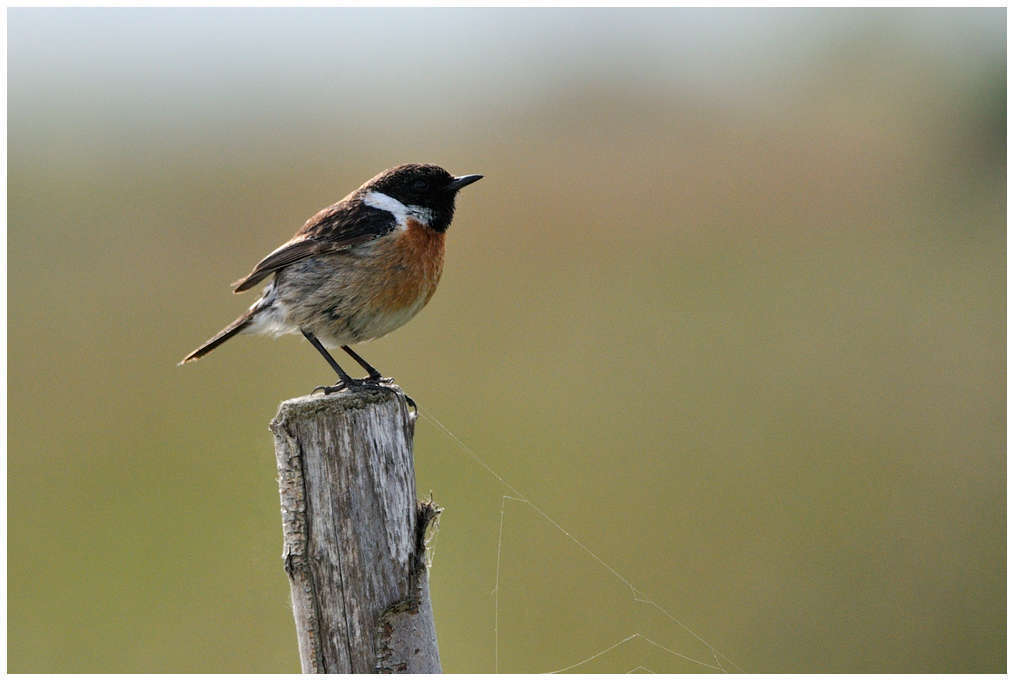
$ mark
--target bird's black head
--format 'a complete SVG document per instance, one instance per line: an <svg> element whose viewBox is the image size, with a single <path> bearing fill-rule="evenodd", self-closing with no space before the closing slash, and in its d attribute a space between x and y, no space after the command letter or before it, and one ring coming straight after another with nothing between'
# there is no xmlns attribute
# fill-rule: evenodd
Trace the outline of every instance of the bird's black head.
<svg viewBox="0 0 1014 681"><path fill-rule="evenodd" d="M409 215L414 215L418 218L429 217L422 220L430 227L443 233L449 226L454 212L454 200L457 192L462 188L482 178L482 175L467 175L455 177L439 166L427 164L403 164L390 169L377 176L364 185L361 190L366 197L372 192L382 194L400 203L406 208ZM375 196L369 203L378 204L384 200Z"/></svg>

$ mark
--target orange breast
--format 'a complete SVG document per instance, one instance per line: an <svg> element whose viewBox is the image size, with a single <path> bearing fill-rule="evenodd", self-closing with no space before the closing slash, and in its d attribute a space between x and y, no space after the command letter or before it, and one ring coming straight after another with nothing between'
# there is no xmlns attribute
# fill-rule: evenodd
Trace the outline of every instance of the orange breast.
<svg viewBox="0 0 1014 681"><path fill-rule="evenodd" d="M376 255L384 283L376 288L372 302L374 307L394 312L413 308L417 311L428 302L435 292L443 268L445 235L429 228L410 218L407 222L407 228L399 232L394 239L390 239Z"/></svg>

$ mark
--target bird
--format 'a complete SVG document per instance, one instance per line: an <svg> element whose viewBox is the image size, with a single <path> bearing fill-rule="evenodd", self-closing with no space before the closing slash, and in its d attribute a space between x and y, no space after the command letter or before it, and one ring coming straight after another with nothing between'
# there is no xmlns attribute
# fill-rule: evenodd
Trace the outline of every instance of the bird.
<svg viewBox="0 0 1014 681"><path fill-rule="evenodd" d="M178 365L196 361L238 334L301 334L323 357L338 376L336 384L316 387L326 394L390 382L349 346L382 337L408 322L430 301L436 290L443 268L446 233L454 216L455 198L460 190L484 177L478 174L454 176L437 164L405 163L383 171L335 203L311 216L292 238L261 259L246 276L232 284L234 294L244 292L272 276L259 298L239 317L186 356ZM340 348L367 372L366 378L352 379L327 350Z"/></svg>

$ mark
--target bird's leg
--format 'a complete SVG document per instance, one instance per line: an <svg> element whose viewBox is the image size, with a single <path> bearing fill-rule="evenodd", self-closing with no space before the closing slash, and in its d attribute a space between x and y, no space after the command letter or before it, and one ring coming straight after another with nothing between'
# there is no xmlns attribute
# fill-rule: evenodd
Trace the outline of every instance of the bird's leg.
<svg viewBox="0 0 1014 681"><path fill-rule="evenodd" d="M395 393L400 392L390 386L384 385L380 385L386 383L393 384L393 378L383 377L381 373L347 345L342 345L342 349L347 353L363 368L368 372L368 377L360 380L361 382L374 384L388 389ZM417 413L418 408L414 400L408 395L402 392L402 394L412 410Z"/></svg>
<svg viewBox="0 0 1014 681"><path fill-rule="evenodd" d="M306 330L300 329L304 336L321 354L338 375L340 380L334 386L317 386L311 393L321 390L326 395L345 389L352 390L361 389L369 385L377 385L384 381L390 381L390 379L384 379L379 372L345 345L341 347L369 372L369 377L364 379L353 379L343 370L323 346L313 333ZM405 395L406 400L413 410L418 410L415 401L409 396ZM388 386L378 386L394 392L399 392Z"/></svg>
<svg viewBox="0 0 1014 681"><path fill-rule="evenodd" d="M309 331L301 329L302 333L315 349L317 349L338 375L340 380L334 386L318 386L312 392L321 390L326 394L330 394L338 391L344 388L353 389L358 386L362 385L362 381L357 381L353 379L347 374L327 351L316 337Z"/></svg>
<svg viewBox="0 0 1014 681"><path fill-rule="evenodd" d="M380 372L366 361L358 354L351 349L347 344L340 347L348 354L364 369L368 372L368 376L366 380L377 383L387 381L391 381L391 379L385 379Z"/></svg>

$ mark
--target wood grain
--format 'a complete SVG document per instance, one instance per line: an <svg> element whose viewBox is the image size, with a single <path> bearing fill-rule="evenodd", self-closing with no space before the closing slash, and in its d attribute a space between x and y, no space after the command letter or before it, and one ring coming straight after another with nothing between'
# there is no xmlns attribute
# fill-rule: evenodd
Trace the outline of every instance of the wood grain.
<svg viewBox="0 0 1014 681"><path fill-rule="evenodd" d="M419 504L416 499L412 443L415 419L403 394L396 387L296 398L282 403L270 429L274 434L283 525L283 558L290 585L303 673L337 673L396 672L437 673L441 671L424 557L426 528L440 511L431 503Z"/></svg>

